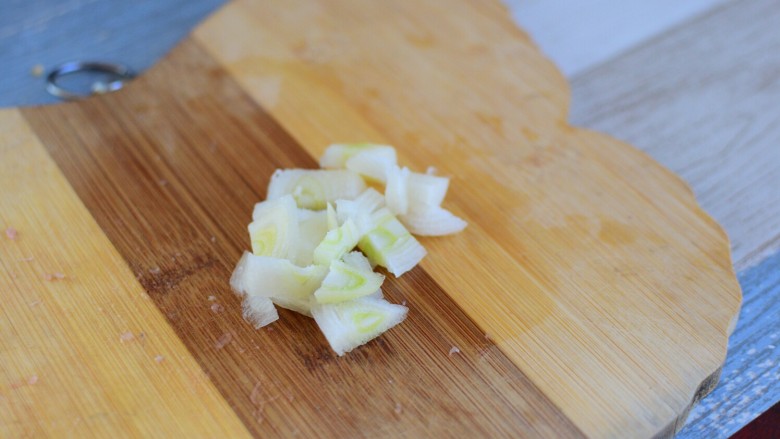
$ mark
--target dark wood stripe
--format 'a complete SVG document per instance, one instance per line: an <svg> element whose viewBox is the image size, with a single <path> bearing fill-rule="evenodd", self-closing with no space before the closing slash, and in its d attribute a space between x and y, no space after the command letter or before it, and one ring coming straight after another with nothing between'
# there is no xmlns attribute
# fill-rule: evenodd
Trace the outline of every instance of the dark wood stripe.
<svg viewBox="0 0 780 439"><path fill-rule="evenodd" d="M253 204L263 198L272 170L281 167L314 167L317 163L196 44L187 40L174 50L163 62L124 91L82 102L22 110L24 115L103 230L128 263L173 328L250 430L256 435L349 436L459 436L464 437L523 436L582 436L579 432L503 354L428 275L418 268L399 279L387 279L385 292L391 302L407 301L411 310L408 320L387 334L341 359L332 353L312 320L281 309L281 321L257 331L241 319L240 300L229 291L228 280L234 264L249 245L246 229ZM215 349L215 341L226 332L232 334L232 342L222 349ZM218 313L211 312L208 296L215 295L225 309ZM454 345L461 353L448 355Z"/></svg>

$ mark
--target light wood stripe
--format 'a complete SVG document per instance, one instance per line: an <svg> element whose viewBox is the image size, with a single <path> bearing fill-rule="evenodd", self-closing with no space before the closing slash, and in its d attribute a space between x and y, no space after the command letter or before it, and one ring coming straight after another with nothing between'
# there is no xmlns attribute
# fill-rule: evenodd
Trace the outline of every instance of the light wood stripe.
<svg viewBox="0 0 780 439"><path fill-rule="evenodd" d="M283 310L280 321L258 332L241 318L240 300L229 291L228 278L241 252L249 246L246 228L253 204L263 197L269 177L277 167L313 167L316 162L195 43L186 41L158 66L122 92L71 105L23 110L25 115L95 219L135 272L185 344L251 432L261 437L299 434L303 436L471 436L576 437L582 435L529 381L446 294L421 268L384 284L385 293L395 304L407 299L411 311L408 320L380 338L343 358L335 357L312 320ZM213 342L225 332L233 335L233 342L218 351ZM213 313L207 296L214 295L225 311ZM448 355L454 345L462 352Z"/></svg>
<svg viewBox="0 0 780 439"><path fill-rule="evenodd" d="M0 111L0 228L14 227L19 233L14 241L0 234L0 291L2 299L0 333L0 437L248 437L247 431L175 334L125 263L90 215L17 110ZM120 342L123 332L133 332L134 339ZM64 274L64 279L45 279L56 273Z"/></svg>
<svg viewBox="0 0 780 439"><path fill-rule="evenodd" d="M619 437L629 431L638 436L667 435L679 428L692 403L713 387L725 355L727 337L736 322L741 296L729 259L727 238L718 225L699 208L689 188L680 179L634 149L605 136L574 129L565 121L570 96L564 79L515 26L497 2L449 2L445 11L437 2L399 2L368 7L358 1L332 1L314 5L239 1L218 13L196 31L195 38L315 157L330 143L350 140L388 142L400 148L401 161L420 170L433 163L454 179L448 206L472 222L461 238L423 240L433 250L422 266L478 325L490 333L504 352L589 436Z"/></svg>

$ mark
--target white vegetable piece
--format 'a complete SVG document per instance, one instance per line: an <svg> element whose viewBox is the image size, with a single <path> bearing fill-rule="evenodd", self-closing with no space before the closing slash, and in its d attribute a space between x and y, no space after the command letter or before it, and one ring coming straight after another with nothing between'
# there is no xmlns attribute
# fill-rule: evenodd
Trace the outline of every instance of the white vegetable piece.
<svg viewBox="0 0 780 439"><path fill-rule="evenodd" d="M467 225L466 221L456 216L449 211L440 207L436 206L417 210L412 210L405 215L400 215L398 218L408 229L412 234L423 236L441 236L456 233L462 231Z"/></svg>
<svg viewBox="0 0 780 439"><path fill-rule="evenodd" d="M279 319L278 313L272 301L265 297L251 296L253 297L245 297L242 304L242 314L244 319L258 329L267 325Z"/></svg>
<svg viewBox="0 0 780 439"><path fill-rule="evenodd" d="M404 320L409 309L401 305L392 304L382 299L365 297L351 301L328 305L319 305L312 308L312 313L316 322L328 341L332 349L341 356L355 348L366 343Z"/></svg>
<svg viewBox="0 0 780 439"><path fill-rule="evenodd" d="M321 168L330 169L344 169L348 160L359 153L379 148L388 148L394 151L391 146L371 143L355 143L351 144L333 144L327 147L319 162Z"/></svg>
<svg viewBox="0 0 780 439"><path fill-rule="evenodd" d="M409 206L409 196L408 194L410 171L407 167L400 168L396 165L387 170L387 181L385 189L385 199L387 207L394 215L403 214L407 213Z"/></svg>
<svg viewBox="0 0 780 439"><path fill-rule="evenodd" d="M366 149L359 152L347 160L345 164L346 169L356 172L366 178L384 184L387 180L387 173L389 169L397 166L397 161L396 152L393 147L376 145L375 147Z"/></svg>
<svg viewBox="0 0 780 439"><path fill-rule="evenodd" d="M239 261L231 277L230 285L237 294L252 297L263 297L268 298L277 305L311 317L311 305L313 292L318 289L328 272L328 267L314 265L306 267L295 266L290 260L254 255L246 251Z"/></svg>
<svg viewBox="0 0 780 439"><path fill-rule="evenodd" d="M449 184L449 178L421 173L411 172L409 176L407 191L409 199L409 210L419 210L428 207L440 206L446 195Z"/></svg>
<svg viewBox="0 0 780 439"><path fill-rule="evenodd" d="M358 251L354 251L343 255L342 260L346 264L359 270L368 271L372 271L373 269L367 257Z"/></svg>
<svg viewBox="0 0 780 439"><path fill-rule="evenodd" d="M372 188L368 188L353 200L336 200L336 207L337 216L340 223L344 223L348 219L352 219L357 225L361 235L363 235L372 229L374 225L371 219L371 215L384 205L384 196Z"/></svg>
<svg viewBox="0 0 780 439"><path fill-rule="evenodd" d="M328 202L332 202L338 199L352 199L359 195L366 187L365 183L359 175L347 170L316 170L296 169L280 170L274 172L269 183L267 199L272 200L288 194L292 195L299 207L317 210L325 209Z"/></svg>
<svg viewBox="0 0 780 439"><path fill-rule="evenodd" d="M336 229L339 225L339 223L335 208L334 208L332 203L327 203L326 215L327 219L327 224L328 230Z"/></svg>
<svg viewBox="0 0 780 439"><path fill-rule="evenodd" d="M298 266L306 266L312 264L314 250L322 241L328 231L328 220L326 211L314 211L306 209L298 209L299 227L299 233L298 246L295 258L293 260Z"/></svg>
<svg viewBox="0 0 780 439"><path fill-rule="evenodd" d="M328 273L322 282L320 288L314 292L314 296L317 302L321 304L336 303L352 300L373 294L378 289L380 289L385 277L378 273L373 272L370 268L367 270L358 269L340 260L333 260L330 265Z"/></svg>
<svg viewBox="0 0 780 439"><path fill-rule="evenodd" d="M259 256L267 256L283 258L293 257L297 249L298 241L298 214L296 204L293 198L289 195L273 200L269 200L256 204L253 213L253 221L248 227L253 253Z"/></svg>
<svg viewBox="0 0 780 439"><path fill-rule="evenodd" d="M426 254L426 250L422 246L387 208L381 208L371 215L374 228L360 239L358 246L365 254L373 264L380 265L386 268L397 277L408 271L418 264Z"/></svg>

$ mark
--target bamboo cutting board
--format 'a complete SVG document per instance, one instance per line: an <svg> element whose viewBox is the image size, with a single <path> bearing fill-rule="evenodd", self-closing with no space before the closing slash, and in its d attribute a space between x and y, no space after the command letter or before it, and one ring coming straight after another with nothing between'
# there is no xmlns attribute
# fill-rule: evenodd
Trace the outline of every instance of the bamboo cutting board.
<svg viewBox="0 0 780 439"><path fill-rule="evenodd" d="M156 67L120 92L76 103L0 112L0 235L0 287L3 299L0 338L0 437L105 437L383 436L392 437L643 437L672 435L682 424L691 406L715 386L741 301L724 232L699 207L687 185L644 154L605 135L573 128L566 121L569 96L566 82L496 2L456 1L361 2L354 0L291 3L234 1L208 20ZM471 223L461 235L421 240L430 252L418 269L384 284L391 302L408 301L409 319L385 335L341 358L332 353L311 319L281 310L279 322L257 331L241 319L240 302L227 284L233 265L249 244L246 229L253 204L263 198L270 174L278 167L312 167L329 142L387 142L399 148L400 161L420 171L431 164L453 179L445 206Z"/></svg>

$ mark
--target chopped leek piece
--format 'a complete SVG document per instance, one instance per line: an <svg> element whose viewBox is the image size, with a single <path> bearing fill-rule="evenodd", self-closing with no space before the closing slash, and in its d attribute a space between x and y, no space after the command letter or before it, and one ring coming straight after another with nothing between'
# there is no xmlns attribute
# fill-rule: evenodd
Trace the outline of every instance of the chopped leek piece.
<svg viewBox="0 0 780 439"><path fill-rule="evenodd" d="M413 210L404 215L399 216L399 220L413 233L422 236L441 236L456 233L462 231L467 225L466 221L454 215L449 211L438 206L434 206L421 210Z"/></svg>
<svg viewBox="0 0 780 439"><path fill-rule="evenodd" d="M313 211L305 209L298 209L299 227L299 233L298 246L295 257L293 260L298 266L306 266L312 264L314 250L324 238L329 229L327 215L326 211Z"/></svg>
<svg viewBox="0 0 780 439"><path fill-rule="evenodd" d="M388 209L395 214L403 214L407 213L409 204L409 197L408 192L410 172L408 168L400 168L396 165L387 170L387 181L385 191L385 199Z"/></svg>
<svg viewBox="0 0 780 439"><path fill-rule="evenodd" d="M404 320L409 309L401 305L392 304L384 300L371 297L365 297L356 300L334 304L313 306L312 311L315 320L332 348L341 357L347 352L370 341Z"/></svg>
<svg viewBox="0 0 780 439"><path fill-rule="evenodd" d="M359 175L353 172L345 170L318 170L291 169L287 170L278 170L274 172L269 185L267 199L272 200L287 194L291 194L299 207L318 210L325 209L328 202L332 202L338 199L352 199L361 193L366 188L365 183Z"/></svg>
<svg viewBox="0 0 780 439"><path fill-rule="evenodd" d="M297 267L290 260L253 255L246 251L234 270L230 283L232 288L237 294L252 297L265 297L271 299L276 305L310 316L310 311L312 295L320 286L328 271L327 267L314 265L306 267Z"/></svg>
<svg viewBox="0 0 780 439"><path fill-rule="evenodd" d="M321 158L319 163L321 168L330 169L342 169L346 167L346 162L356 154L378 148L388 148L393 149L391 146L369 143L355 143L353 144L333 144L328 147Z"/></svg>
<svg viewBox="0 0 780 439"><path fill-rule="evenodd" d="M346 169L353 171L367 178L383 184L387 182L387 173L389 169L397 165L397 160L395 148L388 146L377 146L373 148L362 150L347 160L345 164Z"/></svg>
<svg viewBox="0 0 780 439"><path fill-rule="evenodd" d="M333 260L330 265L328 273L324 279L319 289L314 292L314 296L317 302L322 304L343 302L348 301L375 293L380 287L384 280L384 276L371 270L362 270L354 267L340 260Z"/></svg>
<svg viewBox="0 0 780 439"><path fill-rule="evenodd" d="M253 214L254 221L248 226L253 253L259 256L268 256L284 258L292 256L296 249L298 234L298 217L296 203L290 195L256 204Z"/></svg>
<svg viewBox="0 0 780 439"><path fill-rule="evenodd" d="M342 261L348 265L359 270L368 271L372 271L373 269L368 258L360 252L354 251L346 254L342 256Z"/></svg>
<svg viewBox="0 0 780 439"><path fill-rule="evenodd" d="M343 225L332 230L328 231L321 243L314 249L313 256L314 263L322 265L326 265L350 251L356 246L361 236L358 228L354 221L348 219Z"/></svg>
<svg viewBox="0 0 780 439"><path fill-rule="evenodd" d="M447 192L450 178L413 172L409 176L408 186L409 210L420 209L424 206L440 206Z"/></svg>
<svg viewBox="0 0 780 439"><path fill-rule="evenodd" d="M420 243L416 240L396 217L386 208L381 208L371 216L375 225L373 229L360 239L358 246L366 255L373 264L384 266L393 274L398 277L418 264L427 253Z"/></svg>
<svg viewBox="0 0 780 439"><path fill-rule="evenodd" d="M369 231L374 226L370 215L380 208L384 206L384 196L372 188L368 188L353 200L336 200L336 210L339 222L343 223L348 219L352 219L358 227L361 236Z"/></svg>
<svg viewBox="0 0 780 439"><path fill-rule="evenodd" d="M328 203L326 213L327 211L327 224L328 230L332 230L337 228L339 226L339 222L337 216L336 211L331 203Z"/></svg>
<svg viewBox="0 0 780 439"><path fill-rule="evenodd" d="M271 299L257 296L252 296L250 297L245 297L242 304L242 314L244 319L258 329L267 325L279 319L278 313Z"/></svg>

